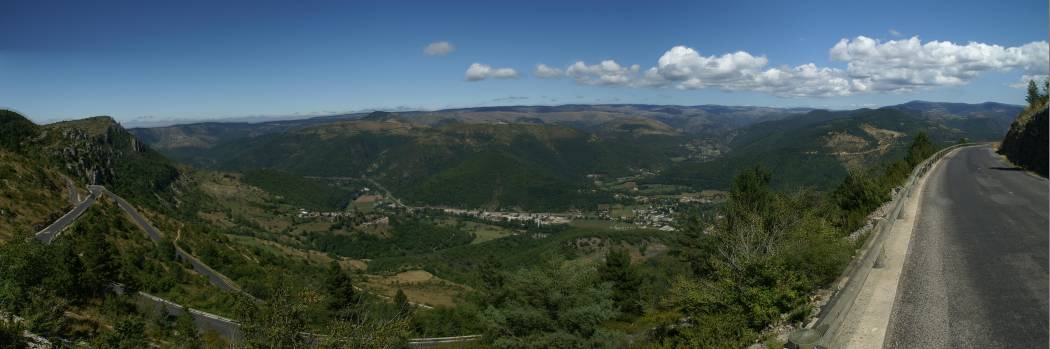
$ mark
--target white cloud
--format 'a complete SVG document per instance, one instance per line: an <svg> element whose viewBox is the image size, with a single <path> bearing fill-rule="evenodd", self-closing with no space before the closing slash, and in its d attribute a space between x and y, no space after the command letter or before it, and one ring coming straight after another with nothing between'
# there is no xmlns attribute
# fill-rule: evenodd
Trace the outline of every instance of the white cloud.
<svg viewBox="0 0 1050 349"><path fill-rule="evenodd" d="M1009 87L1025 89L1028 85L1029 81L1034 80L1038 86L1042 86L1043 82L1049 80L1050 76L1046 75L1035 75L1023 74L1017 82L1008 85Z"/></svg>
<svg viewBox="0 0 1050 349"><path fill-rule="evenodd" d="M635 81L640 65L623 66L612 60L605 60L597 64L589 65L582 61L578 61L571 65L565 69L565 74L575 79L577 83L589 85L628 85Z"/></svg>
<svg viewBox="0 0 1050 349"><path fill-rule="evenodd" d="M895 29L892 28L887 31L894 37L899 37L903 34Z"/></svg>
<svg viewBox="0 0 1050 349"><path fill-rule="evenodd" d="M592 65L579 60L563 70L539 64L533 74L545 78L567 76L584 85L612 85L616 86L691 89L713 88L730 91L757 91L784 97L827 97L876 92L899 91L967 84L986 72L1020 71L1026 78L1045 79L1050 69L1050 50L1046 41L1033 42L1017 47L1009 47L973 42L962 45L944 41L921 42L917 37L883 42L862 36L851 39L842 39L829 50L830 60L846 62L846 68L824 67L811 63L794 66L770 66L766 56L757 56L745 51L706 56L691 47L676 46L664 52L653 67L643 70L637 64L626 66L610 59Z"/></svg>
<svg viewBox="0 0 1050 349"><path fill-rule="evenodd" d="M465 73L465 79L468 81L477 81L489 78L496 78L501 79L516 78L520 76L517 71L511 68L493 68L489 65L478 63L474 63L469 66Z"/></svg>
<svg viewBox="0 0 1050 349"><path fill-rule="evenodd" d="M551 67L544 64L538 64L534 71L534 75L541 78L557 78L563 76L564 72L560 69Z"/></svg>
<svg viewBox="0 0 1050 349"><path fill-rule="evenodd" d="M434 56L443 56L453 52L456 48L452 43L445 41L440 41L431 43L424 47L423 51L425 55Z"/></svg>
<svg viewBox="0 0 1050 349"><path fill-rule="evenodd" d="M746 52L740 51L723 55L719 57L713 56L702 56L694 49L683 46L676 46L662 54L658 61L657 71L663 78L673 81L697 81L701 84L725 82L741 79L754 72L767 64L768 60L763 56L756 57Z"/></svg>
<svg viewBox="0 0 1050 349"><path fill-rule="evenodd" d="M852 39L842 39L828 51L832 60L847 62L846 71L850 79L863 81L873 91L904 91L925 87L965 85L985 72L1019 70L1028 75L1047 75L1050 48L1045 41L1033 42L1017 47L1008 47L972 42L962 45L946 41L930 41L923 44L918 37L884 42L862 36Z"/></svg>

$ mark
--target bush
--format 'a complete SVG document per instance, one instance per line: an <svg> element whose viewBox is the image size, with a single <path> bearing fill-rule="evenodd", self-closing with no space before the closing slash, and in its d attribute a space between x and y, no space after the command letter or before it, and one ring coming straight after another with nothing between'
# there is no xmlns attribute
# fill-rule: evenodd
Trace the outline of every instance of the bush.
<svg viewBox="0 0 1050 349"><path fill-rule="evenodd" d="M485 307L479 314L480 322L484 330L484 339L496 348L614 348L623 346L621 334L602 328L601 323L617 316L610 283L601 283L594 267L552 261L538 267L523 269L506 276L503 286L485 295L479 305Z"/></svg>

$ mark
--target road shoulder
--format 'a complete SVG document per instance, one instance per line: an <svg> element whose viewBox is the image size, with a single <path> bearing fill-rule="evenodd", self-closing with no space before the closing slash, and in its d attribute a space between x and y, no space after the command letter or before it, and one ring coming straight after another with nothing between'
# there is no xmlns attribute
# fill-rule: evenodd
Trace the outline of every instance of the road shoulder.
<svg viewBox="0 0 1050 349"><path fill-rule="evenodd" d="M884 343L903 268L912 238L923 190L928 180L939 166L955 155L958 150L953 150L939 161L922 177L918 179L909 196L905 197L899 217L888 232L884 243L883 268L872 268L854 304L853 309L843 320L842 340L836 341L846 348L882 348Z"/></svg>

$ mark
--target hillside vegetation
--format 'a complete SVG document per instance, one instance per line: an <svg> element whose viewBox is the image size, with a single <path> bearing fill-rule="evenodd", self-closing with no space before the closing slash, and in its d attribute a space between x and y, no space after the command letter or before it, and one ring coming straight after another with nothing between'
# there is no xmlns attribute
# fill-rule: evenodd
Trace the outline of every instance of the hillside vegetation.
<svg viewBox="0 0 1050 349"><path fill-rule="evenodd" d="M377 181L408 205L536 211L586 210L613 201L611 192L597 188L594 181L629 177L641 184L682 186L696 190L728 188L734 174L758 163L778 173L773 185L779 188L806 186L828 191L851 171L885 164L903 156L903 149L919 131L925 131L936 144L945 145L963 138L975 141L999 139L1006 132L1016 106L992 103L978 104L915 102L885 108L842 111L705 106L696 107L621 105L537 107L493 107L421 112L388 113L382 112L295 121L263 123L255 126L213 123L134 130L186 164L228 171L277 171L297 176L366 178ZM314 185L293 179L272 177L256 184L314 193ZM330 198L320 198L314 202L299 202L308 207L334 207ZM200 142L181 142L185 137L207 139Z"/></svg>
<svg viewBox="0 0 1050 349"><path fill-rule="evenodd" d="M720 158L709 162L679 164L650 181L656 183L680 184L701 187L725 188L731 183L732 175L757 164L764 166L777 174L771 185L780 188L812 187L822 190L829 189L846 177L849 171L884 165L904 156L906 147L919 132L925 132L935 145L942 146L956 142L962 138L979 141L997 139L1002 134L975 126L980 132L967 131L971 122L946 123L921 116L901 108L883 108L849 111L814 111L797 117L761 123L742 129L729 145L732 151Z"/></svg>
<svg viewBox="0 0 1050 349"><path fill-rule="evenodd" d="M1029 86L1029 107L1018 115L1011 126L1009 131L1001 143L999 153L1004 155L1013 163L1046 177L1048 173L1048 163L1050 156L1048 152L1048 144L1050 144L1050 120L1048 120L1047 95L1047 88L1045 84L1043 93L1039 93L1033 80Z"/></svg>

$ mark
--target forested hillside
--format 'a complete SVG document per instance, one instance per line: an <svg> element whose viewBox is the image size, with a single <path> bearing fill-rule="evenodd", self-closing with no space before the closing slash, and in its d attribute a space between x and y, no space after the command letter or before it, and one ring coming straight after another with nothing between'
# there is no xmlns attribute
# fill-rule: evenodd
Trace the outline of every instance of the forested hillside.
<svg viewBox="0 0 1050 349"><path fill-rule="evenodd" d="M648 185L671 185L698 190L727 188L734 174L754 164L762 164L779 174L773 185L781 188L805 186L826 190L846 176L849 171L879 165L902 156L902 148L920 131L925 131L939 146L963 140L982 141L1000 138L1007 131L1009 115L1020 108L997 103L973 104L914 102L885 108L838 111L705 106L693 107L626 105L535 107L491 107L430 112L374 113L356 116L352 120L315 118L308 122L267 123L256 126L254 136L241 130L228 135L219 123L136 130L188 164L227 171L277 171L297 176L370 178L382 184L407 204L530 211L586 210L613 201L611 194L593 183L626 177ZM245 130L248 126L233 123L230 129ZM203 141L174 144L198 136ZM300 188L290 178L284 187ZM177 132L182 136L163 136L169 132ZM314 201L303 206L319 207Z"/></svg>

